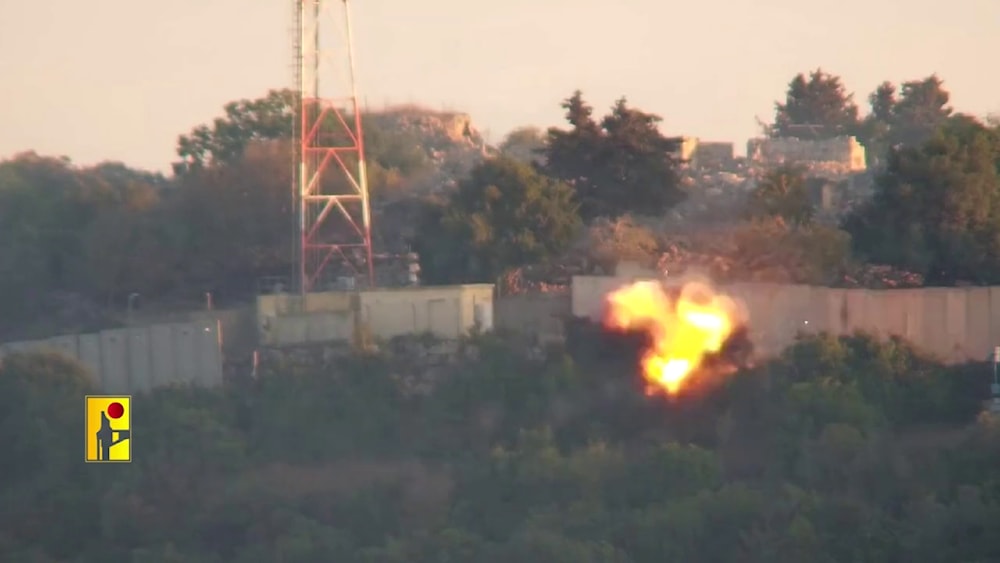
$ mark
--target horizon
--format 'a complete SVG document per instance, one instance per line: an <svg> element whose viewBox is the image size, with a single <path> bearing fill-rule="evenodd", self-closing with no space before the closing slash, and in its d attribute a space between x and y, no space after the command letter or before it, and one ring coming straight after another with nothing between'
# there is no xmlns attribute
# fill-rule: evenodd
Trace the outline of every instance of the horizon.
<svg viewBox="0 0 1000 563"><path fill-rule="evenodd" d="M437 111L465 112L488 141L495 144L514 128L564 126L560 102L578 88L599 115L622 95L635 107L662 116L664 133L734 144L742 154L746 140L760 134L755 118L770 122L792 76L819 68L841 77L863 114L867 112L867 95L884 79L898 84L937 73L943 80L955 111L983 117L1000 110L992 92L1000 88L1000 78L983 70L974 53L996 52L1000 40L991 30L1000 19L1000 1L971 0L943 15L930 0L914 0L899 14L891 2L843 1L832 11L784 0L762 2L709 0L696 6L666 6L647 0L627 0L612 7L592 1L551 0L543 5L520 0L477 12L454 0L432 0L416 5L393 0L352 4L360 106L374 112L387 105L415 104ZM104 0L94 5L57 1L0 5L0 67L20 85L0 93L5 111L0 117L0 160L31 150L45 156L65 156L81 167L109 161L169 175L178 137L220 116L227 101L263 96L268 90L291 87L291 1L245 5L234 0L180 0L171 6L139 5L121 0ZM770 37L760 31L780 26Z"/></svg>

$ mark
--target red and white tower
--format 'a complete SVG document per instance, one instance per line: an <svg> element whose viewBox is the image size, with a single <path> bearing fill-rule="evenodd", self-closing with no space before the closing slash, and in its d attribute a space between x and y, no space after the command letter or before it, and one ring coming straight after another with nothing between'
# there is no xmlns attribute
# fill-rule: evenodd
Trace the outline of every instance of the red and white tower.
<svg viewBox="0 0 1000 563"><path fill-rule="evenodd" d="M356 87L356 74L348 0L294 0L295 16L295 81L299 99L298 118L295 124L295 163L293 188L296 205L296 229L298 244L294 285L302 294L323 289L335 277L348 276L375 285L371 238L371 221L361 113Z"/></svg>

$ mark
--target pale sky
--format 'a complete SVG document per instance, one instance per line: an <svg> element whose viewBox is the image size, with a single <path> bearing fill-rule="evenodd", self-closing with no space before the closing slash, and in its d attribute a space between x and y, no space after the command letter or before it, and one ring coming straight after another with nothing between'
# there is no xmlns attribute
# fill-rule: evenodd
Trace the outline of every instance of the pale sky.
<svg viewBox="0 0 1000 563"><path fill-rule="evenodd" d="M755 115L769 121L792 75L818 67L842 76L861 105L880 81L917 79L936 71L944 80L956 109L980 115L1000 111L1000 78L993 59L1000 50L1000 0L839 0L833 3L803 0L701 0L685 3L656 0L508 0L502 3L467 0L355 0L352 5L361 97L372 106L406 101L469 112L478 128L495 140L518 125L562 125L560 101L579 87L600 113L623 94L639 108L662 114L666 133L737 142L738 153L756 131ZM0 159L31 148L42 154L65 155L81 165L112 159L147 169L168 171L178 135L219 115L226 101L260 96L269 89L291 86L291 0L0 0Z"/></svg>

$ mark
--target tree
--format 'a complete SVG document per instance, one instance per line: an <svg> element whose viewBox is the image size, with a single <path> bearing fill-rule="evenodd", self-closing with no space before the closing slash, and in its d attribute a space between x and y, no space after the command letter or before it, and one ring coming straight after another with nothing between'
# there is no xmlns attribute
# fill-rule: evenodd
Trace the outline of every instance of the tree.
<svg viewBox="0 0 1000 563"><path fill-rule="evenodd" d="M181 160L174 164L174 171L178 174L202 168L214 163L225 163L242 156L244 150L251 141L260 140L291 139L294 120L297 114L297 94L291 90L270 90L264 97L252 100L246 99L230 102L224 106L224 117L216 118L211 126L201 125L194 128L189 134L180 136L177 143L177 153Z"/></svg>
<svg viewBox="0 0 1000 563"><path fill-rule="evenodd" d="M230 102L224 106L224 116L215 119L211 125L200 125L178 139L177 154L181 160L173 164L175 174L181 175L216 165L231 164L243 156L245 150L255 143L270 141L291 142L299 110L297 94L290 90L271 90L264 97ZM371 113L363 116L362 123L369 187L373 198L399 194L415 184L426 180L434 168L432 160L419 135L399 129L390 115ZM331 112L320 125L325 143L337 146L350 144L342 123ZM354 155L342 152L340 156L348 167L355 168L357 160ZM339 189L347 189L346 180L337 179L343 184ZM330 168L335 169L340 165L333 161ZM351 116L344 116L348 123L352 123ZM329 178L334 179L336 174L328 174Z"/></svg>
<svg viewBox="0 0 1000 563"><path fill-rule="evenodd" d="M800 225L808 223L812 220L815 212L808 190L804 171L793 166L783 166L767 171L759 181L757 186L751 194L750 206L752 215L760 217L773 216L780 217L790 223Z"/></svg>
<svg viewBox="0 0 1000 563"><path fill-rule="evenodd" d="M83 451L84 396L96 392L92 375L81 365L59 353L44 353L5 354L0 360L0 425L0 447L4 452L4 461L0 466L0 538L0 559L11 560L5 553L4 536L8 535L19 543L36 546L60 559L76 553L100 531L94 518L60 522L57 526L47 525L59 520L68 510L86 512L91 508L88 473L81 470ZM44 490L51 492L44 498L37 493Z"/></svg>
<svg viewBox="0 0 1000 563"><path fill-rule="evenodd" d="M845 220L845 228L853 234L856 252L869 259L924 273L931 283L950 283L961 280L983 283L1000 282L1000 177L997 172L1000 161L1000 145L997 134L981 125L973 127L963 120L939 130L932 139L920 146L901 148L891 153L886 172L878 178L874 198Z"/></svg>
<svg viewBox="0 0 1000 563"><path fill-rule="evenodd" d="M564 101L562 106L566 113L566 120L572 127L567 131L551 127L547 132L544 171L551 176L569 182L579 194L587 186L577 186L577 183L585 183L590 181L587 174L595 164L600 147L602 134L600 127L594 120L592 107L583 100L582 93L578 89L572 96Z"/></svg>
<svg viewBox="0 0 1000 563"><path fill-rule="evenodd" d="M0 330L9 323L28 328L26 319L53 319L56 313L63 313L50 297L57 292L76 298L98 296L109 297L109 278L118 276L119 267L134 271L140 266L119 262L119 247L134 243L121 232L108 234L116 240L102 239L110 245L99 249L90 247L93 231L99 223L140 215L157 204L163 185L162 176L129 169L119 163L106 163L86 168L75 167L66 159L42 157L33 153L24 153L0 164L0 238L4 247L0 255L0 302L5 313L0 316ZM95 270L104 266L88 261L94 255L90 250L100 253L102 259L115 260L116 265L104 273ZM108 228L128 229L131 223L123 222L116 225L107 224ZM61 318L74 324L80 319Z"/></svg>
<svg viewBox="0 0 1000 563"><path fill-rule="evenodd" d="M865 146L868 165L873 166L883 161L892 143L890 136L891 125L894 120L893 113L897 103L895 84L888 82L883 82L876 90L869 95L870 112L864 119L859 129L859 141Z"/></svg>
<svg viewBox="0 0 1000 563"><path fill-rule="evenodd" d="M610 113L598 123L592 118L592 108L583 100L581 91L577 91L563 103L567 122L573 127L567 131L553 128L548 131L544 170L546 174L567 182L572 186L581 205L581 214L588 219L601 216L615 217L627 213L654 215L661 213L683 200L676 172L675 156L680 140L664 137L658 127L662 117L629 107L625 98L618 99Z"/></svg>
<svg viewBox="0 0 1000 563"><path fill-rule="evenodd" d="M535 127L520 127L510 132L504 139L498 147L501 155L526 163L541 163L546 142L545 135L541 130Z"/></svg>
<svg viewBox="0 0 1000 563"><path fill-rule="evenodd" d="M904 82L898 90L895 85L885 81L869 96L870 112L863 121L859 137L866 148L869 163L884 162L890 148L902 145L916 146L929 139L936 130L947 122L952 115L952 109L947 105L950 98L949 93L943 89L943 81L934 74L923 79Z"/></svg>
<svg viewBox="0 0 1000 563"><path fill-rule="evenodd" d="M190 171L181 177L168 205L172 219L173 237L184 260L180 267L189 293L199 295L205 291L227 291L239 294L254 292L257 278L289 271L292 243L292 198L289 188L291 184L291 146L287 140L254 141L246 147L240 159Z"/></svg>
<svg viewBox="0 0 1000 563"><path fill-rule="evenodd" d="M869 95L869 102L871 109L869 118L881 123L888 124L892 122L895 109L897 104L896 89L895 85L887 81L879 85L873 93Z"/></svg>
<svg viewBox="0 0 1000 563"><path fill-rule="evenodd" d="M659 242L655 233L650 229L638 223L631 216L621 216L615 220L597 219L588 226L586 236L581 245L591 261L607 272L612 272L617 264L623 261L635 262L647 268L655 268L661 254Z"/></svg>
<svg viewBox="0 0 1000 563"><path fill-rule="evenodd" d="M128 208L123 206L103 210L87 227L82 236L83 277L80 286L93 292L94 296L109 304L131 292L150 294L149 290L155 288L172 276L169 275L174 249L166 245L159 245L151 238L155 230L155 208L149 207Z"/></svg>
<svg viewBox="0 0 1000 563"><path fill-rule="evenodd" d="M943 81L934 74L923 79L904 82L900 89L899 99L892 110L891 135L893 144L903 144L916 145L928 139L946 121L953 111L948 105L950 95L943 87Z"/></svg>
<svg viewBox="0 0 1000 563"><path fill-rule="evenodd" d="M775 123L770 129L772 135L776 137L825 138L854 134L858 124L858 109L853 100L853 94L848 93L839 77L817 69L809 74L808 78L801 72L789 82L785 103L775 102Z"/></svg>
<svg viewBox="0 0 1000 563"><path fill-rule="evenodd" d="M430 208L416 239L416 248L420 255L422 272L430 283L465 281L492 281L506 269L551 258L566 248L579 226L579 217L571 188L565 184L542 176L528 165L503 157L482 162L473 171L471 177L462 182L446 203Z"/></svg>

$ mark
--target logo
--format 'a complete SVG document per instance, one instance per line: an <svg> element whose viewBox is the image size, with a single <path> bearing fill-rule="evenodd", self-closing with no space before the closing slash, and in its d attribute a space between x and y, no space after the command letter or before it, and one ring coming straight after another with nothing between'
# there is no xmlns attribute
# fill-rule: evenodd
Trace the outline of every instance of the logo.
<svg viewBox="0 0 1000 563"><path fill-rule="evenodd" d="M86 430L85 439L85 461L89 463L131 463L131 396L86 396L85 401Z"/></svg>

